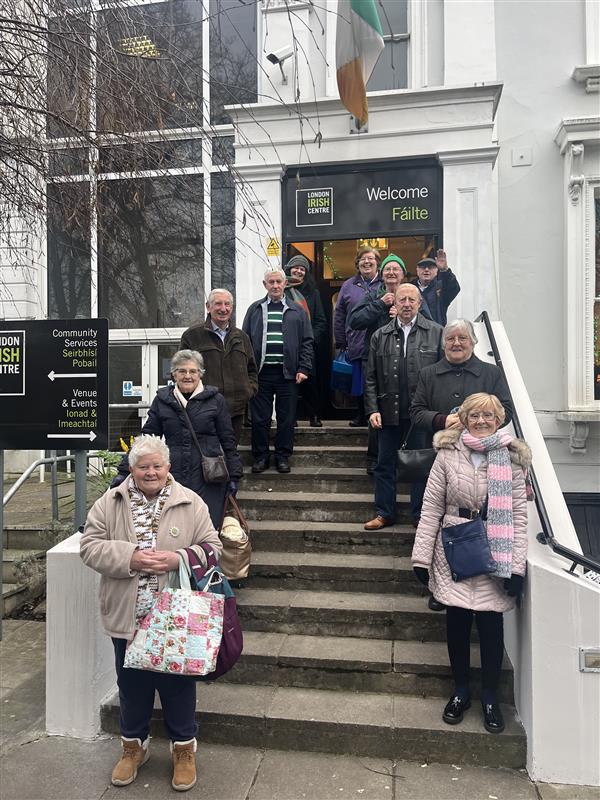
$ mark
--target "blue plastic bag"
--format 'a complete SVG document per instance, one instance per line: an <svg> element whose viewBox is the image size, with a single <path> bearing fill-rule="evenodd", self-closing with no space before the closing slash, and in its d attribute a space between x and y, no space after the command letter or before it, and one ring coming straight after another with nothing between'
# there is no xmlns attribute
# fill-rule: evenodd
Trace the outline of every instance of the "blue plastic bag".
<svg viewBox="0 0 600 800"><path fill-rule="evenodd" d="M331 389L341 391L350 395L352 384L352 377L353 367L347 357L346 351L340 351L333 360L331 372Z"/></svg>

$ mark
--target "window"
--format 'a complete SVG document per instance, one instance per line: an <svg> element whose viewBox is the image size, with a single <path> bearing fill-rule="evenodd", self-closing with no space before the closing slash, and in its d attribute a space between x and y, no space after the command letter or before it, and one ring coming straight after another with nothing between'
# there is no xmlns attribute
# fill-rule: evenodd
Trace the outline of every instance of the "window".
<svg viewBox="0 0 600 800"><path fill-rule="evenodd" d="M376 5L381 25L384 35L385 48L374 69L367 86L367 91L399 89L406 88L408 84L408 46L410 36L408 32L408 0L377 0Z"/></svg>

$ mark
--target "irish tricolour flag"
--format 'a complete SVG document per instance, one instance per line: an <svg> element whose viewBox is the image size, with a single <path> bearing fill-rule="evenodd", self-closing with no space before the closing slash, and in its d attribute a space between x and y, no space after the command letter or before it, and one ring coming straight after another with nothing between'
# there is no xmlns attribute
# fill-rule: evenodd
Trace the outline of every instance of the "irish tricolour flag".
<svg viewBox="0 0 600 800"><path fill-rule="evenodd" d="M368 107L365 88L372 71L384 46L383 34L376 9L374 0L338 0L338 13L336 39L336 53L337 81L341 101L351 114L355 116L361 125L366 124L368 117Z"/></svg>

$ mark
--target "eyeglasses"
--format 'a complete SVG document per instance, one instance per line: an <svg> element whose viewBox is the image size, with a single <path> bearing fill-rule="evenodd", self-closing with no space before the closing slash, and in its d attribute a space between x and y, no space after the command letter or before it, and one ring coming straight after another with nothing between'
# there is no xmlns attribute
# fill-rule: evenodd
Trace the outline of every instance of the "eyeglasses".
<svg viewBox="0 0 600 800"><path fill-rule="evenodd" d="M461 335L457 336L449 336L445 337L445 341L449 343L456 342L460 342L458 343L463 344L469 341L469 337L465 335Z"/></svg>
<svg viewBox="0 0 600 800"><path fill-rule="evenodd" d="M175 373L182 376L190 375L191 376L195 376L199 374L201 370L195 369L184 369L180 368L175 370Z"/></svg>
<svg viewBox="0 0 600 800"><path fill-rule="evenodd" d="M472 412L468 414L468 420L471 422L477 422L481 418L487 422L494 420L495 416L494 412L484 411L486 412Z"/></svg>

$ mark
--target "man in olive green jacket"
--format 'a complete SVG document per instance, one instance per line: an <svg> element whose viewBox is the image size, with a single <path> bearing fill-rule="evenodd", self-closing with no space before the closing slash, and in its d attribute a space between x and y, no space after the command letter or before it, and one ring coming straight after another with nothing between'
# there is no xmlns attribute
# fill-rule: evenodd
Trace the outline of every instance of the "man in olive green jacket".
<svg viewBox="0 0 600 800"><path fill-rule="evenodd" d="M252 347L249 336L231 323L234 303L231 293L224 289L213 289L208 296L206 321L192 326L183 333L180 344L180 349L196 350L202 354L206 371L203 380L204 384L216 386L225 398L230 415L237 443L240 439L245 409L248 402L256 394L258 386L257 369Z"/></svg>

